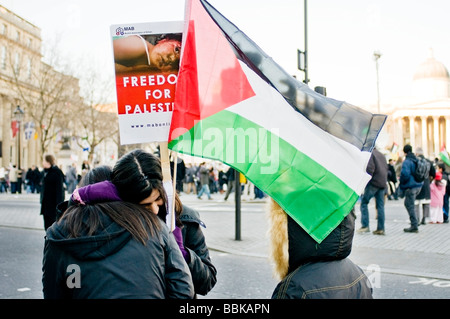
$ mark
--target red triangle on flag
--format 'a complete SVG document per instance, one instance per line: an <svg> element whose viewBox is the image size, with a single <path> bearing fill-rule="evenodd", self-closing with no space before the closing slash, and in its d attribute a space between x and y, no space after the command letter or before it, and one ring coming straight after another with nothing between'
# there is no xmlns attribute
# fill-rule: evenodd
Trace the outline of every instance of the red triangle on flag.
<svg viewBox="0 0 450 319"><path fill-rule="evenodd" d="M239 63L237 58L230 45L220 29L198 0L189 0L186 12L187 30L184 35L183 49L175 96L175 103L169 135L169 142L191 128L199 121L251 97L255 94Z"/></svg>

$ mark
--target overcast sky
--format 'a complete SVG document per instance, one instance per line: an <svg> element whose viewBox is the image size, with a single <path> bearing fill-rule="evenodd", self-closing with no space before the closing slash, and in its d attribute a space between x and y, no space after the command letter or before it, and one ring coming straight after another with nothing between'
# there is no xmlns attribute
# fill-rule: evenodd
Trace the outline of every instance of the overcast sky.
<svg viewBox="0 0 450 319"><path fill-rule="evenodd" d="M308 2L308 38L310 87L325 86L329 97L359 105L366 104L376 104L376 74L373 53L378 50L382 55L379 61L380 93L381 102L397 97L408 96L414 71L427 58L429 48L433 48L435 58L450 68L450 1L446 0L315 0ZM106 75L113 76L113 61L109 27L113 24L184 20L184 0L129 0L125 1L61 0L2 0L2 5L41 28L43 41L59 37L62 52L70 60L77 61L81 57L88 59ZM284 69L303 80L303 73L297 70L297 49L304 50L304 0L209 0L211 4L252 39Z"/></svg>

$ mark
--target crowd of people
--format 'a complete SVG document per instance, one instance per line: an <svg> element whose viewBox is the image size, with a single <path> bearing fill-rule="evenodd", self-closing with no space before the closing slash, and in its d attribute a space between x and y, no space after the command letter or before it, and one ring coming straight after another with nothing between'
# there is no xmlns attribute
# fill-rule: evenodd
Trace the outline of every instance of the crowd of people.
<svg viewBox="0 0 450 319"><path fill-rule="evenodd" d="M212 194L224 194L224 200L227 201L230 194L234 192L236 172L232 167L222 168L218 168L214 167L213 162L209 164L202 162L198 165L190 163L186 165L184 177L180 181L184 188L180 188L179 191L184 190L188 194L195 193L200 200L204 193L208 199L212 199ZM241 185L242 194L251 199L262 199L268 196L255 185L245 178L243 174L239 173Z"/></svg>
<svg viewBox="0 0 450 319"><path fill-rule="evenodd" d="M45 174L45 169L42 163L42 170L36 165L32 165L26 170L19 168L15 164L11 164L7 167L0 167L0 193L22 194L23 193L41 193ZM61 166L57 166L63 173L64 177L63 184L64 189L68 194L72 193L84 174L90 169L89 161L85 160L82 165L80 173L77 169L77 164L74 162L64 170Z"/></svg>
<svg viewBox="0 0 450 319"><path fill-rule="evenodd" d="M54 155L44 155L41 171L33 165L25 175L26 190L40 192L41 208L46 232L43 257L42 277L44 298L178 298L189 299L208 294L217 283L217 270L210 256L202 230L205 226L198 211L183 204L182 192L196 194L200 200L205 193L209 199L213 193L225 193L225 201L236 186L235 179L239 178L245 190L249 183L243 175L231 168L224 171L204 162L199 165L185 164L182 159L177 159L177 176L175 198L175 227L171 230L167 222L169 199L164 186L160 159L156 155L137 149L122 156L113 167L102 165L92 168L85 162L79 175L75 163L67 168L65 173L58 167ZM372 298L372 287L364 272L348 258L352 244L356 216L353 207L348 215L321 244L319 251L313 239L274 201L269 200L268 210L271 257L280 280L273 292L272 298ZM414 154L410 145L404 145L404 157L395 161L387 158L375 147L367 167L367 172L371 177L361 197L361 232L369 232L369 201L375 197L377 225L374 235L384 235L384 201L403 199L411 224L404 232L417 233L419 224L448 222L448 175L443 162L426 160L426 177L418 180L416 167L420 158L424 159L423 152L419 147ZM13 165L7 170L0 170L0 177L9 177L8 187L17 192L18 185L13 186L17 169ZM33 170L38 177L31 188ZM255 188L254 196L267 196L259 193ZM341 276L327 276L338 272Z"/></svg>
<svg viewBox="0 0 450 319"><path fill-rule="evenodd" d="M387 157L375 148L367 166L367 172L371 177L361 197L361 227L358 232L365 233L370 231L368 205L371 199L375 197L377 228L372 234L385 235L384 222L385 218L384 213L385 201L404 199L404 205L410 221L410 226L403 230L408 233L418 233L419 225L448 223L450 185L448 172L445 163L438 158L432 160L425 158L423 149L419 147L413 152L412 146L408 144L403 147L403 155L396 160ZM418 167L423 167L422 172L417 171Z"/></svg>

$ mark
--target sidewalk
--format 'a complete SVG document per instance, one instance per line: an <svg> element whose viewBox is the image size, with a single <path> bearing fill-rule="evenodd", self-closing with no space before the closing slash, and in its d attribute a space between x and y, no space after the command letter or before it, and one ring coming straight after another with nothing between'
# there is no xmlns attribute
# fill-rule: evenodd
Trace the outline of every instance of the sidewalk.
<svg viewBox="0 0 450 319"><path fill-rule="evenodd" d="M375 266L383 272L428 277L445 280L450 280L450 224L429 224L420 226L418 234L404 233L403 228L409 227L409 219L403 204L403 200L397 201L386 201L386 220L385 225L386 235L379 236L368 233L363 234L355 233L353 247L350 259L364 269ZM228 202L223 201L224 194L213 194L213 200L198 200L195 195L182 193L181 198L184 204L198 210L206 226L203 230L208 248L229 253L264 258L268 258L269 252L269 245L267 233L268 228L265 209L266 200L249 200L244 197L241 203L241 240L236 240L235 210L234 195L230 196ZM25 211L9 210L0 214L0 226L4 226L37 229L43 229L43 221L36 208L39 204L39 194L0 194L0 206L3 201L20 200L29 203L33 208ZM371 230L375 230L376 225L374 204L373 200L369 208ZM360 220L359 203L355 210L357 215L356 229L360 228Z"/></svg>

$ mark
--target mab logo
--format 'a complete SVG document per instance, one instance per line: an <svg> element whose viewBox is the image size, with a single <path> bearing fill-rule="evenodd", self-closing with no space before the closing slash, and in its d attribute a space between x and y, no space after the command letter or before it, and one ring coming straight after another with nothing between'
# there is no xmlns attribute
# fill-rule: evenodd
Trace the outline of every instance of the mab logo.
<svg viewBox="0 0 450 319"><path fill-rule="evenodd" d="M128 27L121 28L123 27L118 27L116 30L116 35L124 35L125 31L133 31L134 29L134 27L132 26Z"/></svg>

